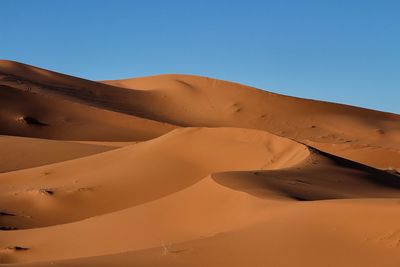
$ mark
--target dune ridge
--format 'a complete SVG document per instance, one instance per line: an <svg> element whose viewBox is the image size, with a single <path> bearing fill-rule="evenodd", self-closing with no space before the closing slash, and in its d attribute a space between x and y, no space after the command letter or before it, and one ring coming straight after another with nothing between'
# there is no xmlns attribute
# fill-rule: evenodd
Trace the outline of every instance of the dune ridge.
<svg viewBox="0 0 400 267"><path fill-rule="evenodd" d="M399 266L400 231L398 210L400 197L400 115L345 105L285 96L235 83L200 76L172 74L111 81L90 81L16 62L0 60L0 265L27 266Z"/></svg>

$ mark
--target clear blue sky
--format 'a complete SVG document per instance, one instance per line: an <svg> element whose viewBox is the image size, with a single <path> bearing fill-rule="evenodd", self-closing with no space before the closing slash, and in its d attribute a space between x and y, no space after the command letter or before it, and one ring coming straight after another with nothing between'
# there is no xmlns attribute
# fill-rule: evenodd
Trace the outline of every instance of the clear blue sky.
<svg viewBox="0 0 400 267"><path fill-rule="evenodd" d="M169 73L182 73L202 75L239 82L275 92L297 96L345 103L393 112L400 113L400 0L316 0L312 1L292 0L258 1L244 0L240 1L230 0L159 0L104 1L82 0L0 0L1 23L0 30L0 58L14 60L73 75L96 80L124 78Z"/></svg>

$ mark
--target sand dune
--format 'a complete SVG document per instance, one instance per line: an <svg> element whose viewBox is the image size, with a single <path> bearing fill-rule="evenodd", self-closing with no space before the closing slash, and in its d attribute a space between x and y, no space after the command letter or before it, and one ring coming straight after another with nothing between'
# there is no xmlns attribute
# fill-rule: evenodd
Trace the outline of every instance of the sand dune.
<svg viewBox="0 0 400 267"><path fill-rule="evenodd" d="M70 76L11 61L0 61L0 265L25 266L400 266L400 235L398 210L400 194L400 116L356 107L280 95L234 83L199 76L181 75L164 75L113 81L96 82Z"/></svg>
<svg viewBox="0 0 400 267"><path fill-rule="evenodd" d="M347 154L340 153L351 159L357 160L359 156L352 157L361 148L379 147L380 151L369 151L369 163L376 167L395 167L383 164L380 155L388 150L396 159L392 158L391 162L400 162L399 155L390 152L400 152L400 115L380 112L345 105L295 98L271 93L233 83L203 77L183 75L162 75L151 77L139 78L117 81L106 81L105 83L133 89L142 89L147 93L150 102L163 102L159 109L154 111L159 115L164 114L162 120L181 125L212 126L230 126L260 129L305 143L311 142L320 149L333 154L337 151L336 146L346 145ZM139 107L142 111L148 109L148 105L143 97L143 104Z"/></svg>
<svg viewBox="0 0 400 267"><path fill-rule="evenodd" d="M6 226L25 228L51 225L73 221L141 204L178 191L198 181L209 174L220 171L237 170L272 169L292 165L308 156L308 151L306 147L295 142L260 131L254 130L227 128L189 128L176 130L157 139L95 155L57 164L48 165L37 168L0 174L0 201L6 208L7 213L16 214ZM63 210L64 216L57 215L59 209Z"/></svg>
<svg viewBox="0 0 400 267"><path fill-rule="evenodd" d="M318 151L313 150L308 158L299 164L292 167L277 170L273 170L246 172L232 172L220 173L213 175L214 179L221 184L236 190L240 190L257 196L263 198L271 198L271 193L275 194L282 197L301 201L356 198L396 198L400 197L400 176L384 171L379 170L341 158Z"/></svg>

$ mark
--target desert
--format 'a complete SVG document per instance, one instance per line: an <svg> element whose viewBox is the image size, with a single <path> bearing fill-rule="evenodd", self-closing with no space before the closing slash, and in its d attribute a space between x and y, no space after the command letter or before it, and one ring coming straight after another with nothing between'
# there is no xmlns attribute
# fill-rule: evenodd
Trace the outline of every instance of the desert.
<svg viewBox="0 0 400 267"><path fill-rule="evenodd" d="M171 74L118 80L92 81L13 61L1 60L0 68L0 265L9 266L357 266L400 266L400 115L340 104L281 95L240 84L201 76Z"/></svg>

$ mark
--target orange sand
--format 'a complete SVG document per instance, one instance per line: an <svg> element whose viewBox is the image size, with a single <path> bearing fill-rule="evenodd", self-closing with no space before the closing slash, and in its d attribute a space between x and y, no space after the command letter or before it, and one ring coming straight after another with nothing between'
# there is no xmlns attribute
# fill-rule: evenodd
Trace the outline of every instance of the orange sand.
<svg viewBox="0 0 400 267"><path fill-rule="evenodd" d="M0 265L23 266L183 266L400 266L400 116L356 107L279 95L238 84L204 77L184 75L165 75L114 81L96 82L73 77L10 61L0 61Z"/></svg>

